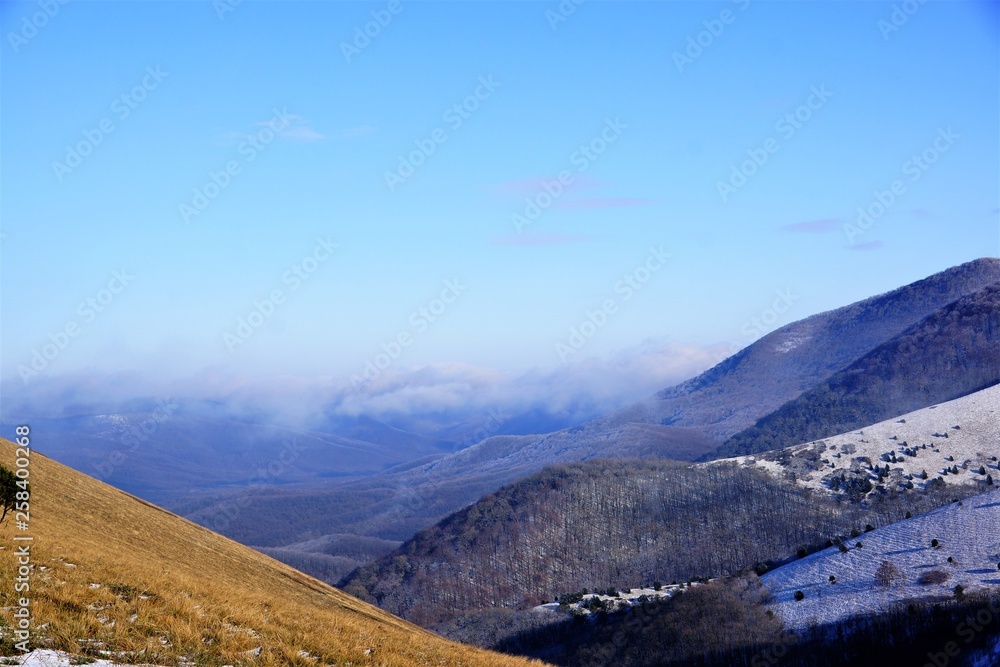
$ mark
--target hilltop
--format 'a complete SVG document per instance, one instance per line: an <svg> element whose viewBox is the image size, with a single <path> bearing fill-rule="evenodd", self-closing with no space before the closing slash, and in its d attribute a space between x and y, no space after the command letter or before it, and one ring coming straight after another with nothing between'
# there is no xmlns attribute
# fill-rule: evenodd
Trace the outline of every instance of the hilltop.
<svg viewBox="0 0 1000 667"><path fill-rule="evenodd" d="M526 665L530 662L452 643L358 600L270 558L33 452L30 457L31 503L30 532L31 542L31 598L34 634L31 646L121 662L273 665L277 667L336 664L421 665ZM0 526L0 581L14 581L18 565L11 552L15 530L10 520ZM12 654L13 588L0 587L1 653ZM13 470L15 446L0 439L0 463Z"/></svg>
<svg viewBox="0 0 1000 667"><path fill-rule="evenodd" d="M715 454L735 455L775 449L848 431L935 403L952 399L1000 382L1000 282L972 293L937 311L760 420L754 425L728 440Z"/></svg>

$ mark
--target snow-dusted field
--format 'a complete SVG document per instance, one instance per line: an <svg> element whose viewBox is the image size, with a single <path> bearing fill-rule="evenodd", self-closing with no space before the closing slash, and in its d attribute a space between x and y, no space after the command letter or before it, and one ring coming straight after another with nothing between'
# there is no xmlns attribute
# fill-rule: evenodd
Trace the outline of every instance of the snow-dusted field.
<svg viewBox="0 0 1000 667"><path fill-rule="evenodd" d="M80 662L73 662L73 657L66 653L50 650L38 649L17 658L0 658L0 665L7 664L25 667L69 667ZM121 664L99 659L92 662L85 663L93 667L151 667L147 665L140 666ZM13 660L13 662L4 662L8 660Z"/></svg>
<svg viewBox="0 0 1000 667"><path fill-rule="evenodd" d="M988 474L1000 487L1000 471L997 460L1000 456L1000 384L949 402L929 407L855 431L776 451L727 459L749 466L756 466L784 479L794 474L796 483L815 489L829 489L830 478L841 473L851 476L854 470L873 484L881 483L872 467L890 468L890 475L881 481L882 485L902 487L912 483L917 490L939 477L946 485L978 481L984 484ZM944 471L958 466L958 474ZM987 475L979 473L981 466Z"/></svg>
<svg viewBox="0 0 1000 667"><path fill-rule="evenodd" d="M782 617L789 628L804 628L814 623L825 624L854 615L869 614L904 600L934 597L954 597L954 586L961 585L967 593L1000 585L1000 490L965 499L961 505L954 503L929 513L869 532L845 542L849 549L845 554L834 546L779 568L763 576L762 581L776 598L772 608ZM876 583L876 572L883 561L889 561L899 569L899 580L887 588ZM939 569L948 575L947 580L939 584L920 584L916 581L923 573ZM794 599L795 591L802 591L806 596L800 602ZM939 547L931 546L931 539L939 540ZM829 582L830 575L836 576L836 583Z"/></svg>

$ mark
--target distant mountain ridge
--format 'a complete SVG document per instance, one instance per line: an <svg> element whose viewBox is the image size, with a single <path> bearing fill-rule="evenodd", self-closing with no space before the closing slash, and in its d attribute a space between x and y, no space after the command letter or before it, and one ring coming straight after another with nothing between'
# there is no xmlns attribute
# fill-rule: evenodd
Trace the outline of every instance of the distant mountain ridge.
<svg viewBox="0 0 1000 667"><path fill-rule="evenodd" d="M725 437L730 437L929 316L933 312L1000 280L1000 258L983 258L952 268L901 288L782 327L696 378L664 391L645 402L619 410L574 428L537 436L495 436L453 454L429 457L359 481L339 483L321 490L266 489L243 500L248 510L224 529L226 533L245 543L275 547L332 534L354 534L400 541L501 486L553 464L599 458L635 458L695 460L718 449ZM211 522L229 501L190 507L187 515L197 521Z"/></svg>
<svg viewBox="0 0 1000 667"><path fill-rule="evenodd" d="M731 438L713 454L712 458L741 455L781 448L842 433L932 404L954 399L1000 382L1000 283L996 283L964 297L932 314L760 420L754 425Z"/></svg>
<svg viewBox="0 0 1000 667"><path fill-rule="evenodd" d="M948 304L1000 281L1000 258L981 258L946 270L919 281L838 309L815 315L779 328L701 375L661 392L649 408L659 421L699 429L711 437L724 440L749 427L759 418L769 413Z"/></svg>
<svg viewBox="0 0 1000 667"><path fill-rule="evenodd" d="M350 574L339 584L346 591L419 623L432 625L455 617L454 628L474 623L475 614L462 621L462 610L476 613L496 607L514 610L584 588L597 590L736 573L765 561L783 561L805 547L813 548L867 526L890 525L910 512L915 516L961 498L992 489L986 474L1000 476L995 456L1000 450L1000 408L995 387L962 398L872 426L833 438L840 446L801 445L761 456L694 464L669 461L596 460L550 468L491 493L403 543L400 548ZM851 498L824 483L833 459L842 468L857 468L871 483L866 494ZM884 465L877 452L905 448L934 442L905 463L889 462L894 471L883 480L870 469L872 463ZM944 485L935 480L949 453L960 468ZM931 473L908 484L905 469L915 466ZM861 446L847 443L860 438L871 445L859 462ZM933 433L957 428L955 438L934 437Z"/></svg>

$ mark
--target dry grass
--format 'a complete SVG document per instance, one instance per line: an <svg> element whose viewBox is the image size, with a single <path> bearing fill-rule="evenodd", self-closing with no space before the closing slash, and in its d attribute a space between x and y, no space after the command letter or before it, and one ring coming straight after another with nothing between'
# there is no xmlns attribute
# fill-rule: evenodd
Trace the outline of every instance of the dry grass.
<svg viewBox="0 0 1000 667"><path fill-rule="evenodd" d="M9 515L0 529L0 653L12 654L11 630L16 563L12 553L14 533L33 536L31 586L33 645L81 655L160 664L299 666L330 665L474 665L509 666L539 663L488 652L447 641L252 550L35 453L31 457L31 521L28 533L17 532ZM14 444L0 438L0 463L13 470ZM259 656L249 654L261 646Z"/></svg>

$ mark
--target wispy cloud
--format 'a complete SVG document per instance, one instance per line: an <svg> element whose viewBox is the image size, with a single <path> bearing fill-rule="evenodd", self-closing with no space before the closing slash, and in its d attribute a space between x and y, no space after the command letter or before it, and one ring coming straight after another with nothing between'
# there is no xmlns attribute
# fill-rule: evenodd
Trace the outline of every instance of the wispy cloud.
<svg viewBox="0 0 1000 667"><path fill-rule="evenodd" d="M648 205L658 201L654 199L634 198L580 198L578 199L560 200L553 203L553 208L566 209L583 209L602 208L627 207Z"/></svg>
<svg viewBox="0 0 1000 667"><path fill-rule="evenodd" d="M858 251L870 251L882 249L885 246L881 240L873 241L846 246L847 250Z"/></svg>
<svg viewBox="0 0 1000 667"><path fill-rule="evenodd" d="M546 185L559 181L558 176L542 177L508 181L490 186L492 190L499 193L518 194L525 192L533 192L544 189ZM582 190L602 187L612 184L612 182L574 174L570 183L564 185L567 190Z"/></svg>
<svg viewBox="0 0 1000 667"><path fill-rule="evenodd" d="M780 231L794 233L826 233L840 230L842 225L842 220L835 218L827 218L800 222L783 225L778 228Z"/></svg>
<svg viewBox="0 0 1000 667"><path fill-rule="evenodd" d="M315 130L309 122L301 116L296 114L286 114L281 117L282 123L277 123L275 118L254 123L254 127L260 128L254 132L227 131L224 135L232 142L238 142L245 141L255 136L264 128L269 128L274 131L276 136L287 140L305 142L322 141L328 139L327 135Z"/></svg>
<svg viewBox="0 0 1000 667"><path fill-rule="evenodd" d="M943 217L925 208L915 208L913 209L909 209L894 211L888 211L885 215L889 216L908 217L920 220L939 220Z"/></svg>
<svg viewBox="0 0 1000 667"><path fill-rule="evenodd" d="M519 233L521 234L512 234L496 237L491 244L501 246L529 246L560 245L576 243L592 242L594 238L582 235L562 234Z"/></svg>
<svg viewBox="0 0 1000 667"><path fill-rule="evenodd" d="M292 127L279 131L278 133L282 138L301 141L317 141L326 139L327 137L310 127L304 126Z"/></svg>

